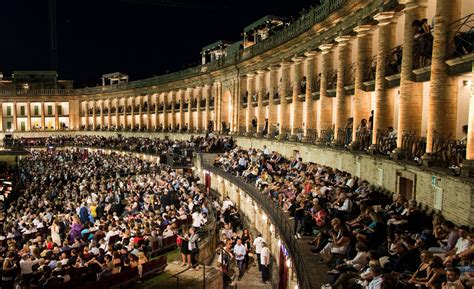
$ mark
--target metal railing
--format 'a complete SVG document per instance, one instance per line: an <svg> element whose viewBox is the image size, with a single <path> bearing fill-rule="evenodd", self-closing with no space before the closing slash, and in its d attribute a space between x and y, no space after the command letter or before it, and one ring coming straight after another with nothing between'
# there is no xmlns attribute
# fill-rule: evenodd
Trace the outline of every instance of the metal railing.
<svg viewBox="0 0 474 289"><path fill-rule="evenodd" d="M354 144L354 150L365 151L367 151L371 143L371 140L372 134L370 130L366 130L362 131L358 131L356 132L356 136Z"/></svg>
<svg viewBox="0 0 474 289"><path fill-rule="evenodd" d="M353 62L355 63L352 63L348 71L347 72L346 77L346 81L345 86L350 86L355 84L356 73L357 63Z"/></svg>
<svg viewBox="0 0 474 289"><path fill-rule="evenodd" d="M415 69L424 67L432 65L431 64L432 53L433 47L433 37L431 33L426 33L415 39L414 38L413 55L413 68Z"/></svg>
<svg viewBox="0 0 474 289"><path fill-rule="evenodd" d="M352 136L352 128L339 128L337 134L336 142L336 146L343 147L345 147L350 144Z"/></svg>
<svg viewBox="0 0 474 289"><path fill-rule="evenodd" d="M414 133L410 133L408 134L404 134L402 137L401 155L402 159L410 161L421 161L421 157L422 157L426 150L426 138L418 136Z"/></svg>
<svg viewBox="0 0 474 289"><path fill-rule="evenodd" d="M474 52L474 12L450 24L450 30L455 30L454 37L447 42L448 49L454 45L454 51L452 51L452 57L457 57L465 55Z"/></svg>
<svg viewBox="0 0 474 289"><path fill-rule="evenodd" d="M364 82L368 81L372 81L375 80L376 76L377 59L377 55L374 55L370 60L364 70Z"/></svg>
<svg viewBox="0 0 474 289"><path fill-rule="evenodd" d="M258 191L256 187L251 184L245 182L239 178L207 163L204 163L202 168L226 179L244 191L254 199L257 203L261 205L263 209L267 214L279 233L294 262L295 270L300 288L309 289L310 285L308 273L306 271L308 264L306 265L298 242L295 242L293 235L294 227L289 218L278 204L270 195L264 194Z"/></svg>
<svg viewBox="0 0 474 289"><path fill-rule="evenodd" d="M329 90L338 88L337 87L337 73L338 73L337 69L336 69L329 73L328 72L327 78L328 76L327 83L327 89Z"/></svg>
<svg viewBox="0 0 474 289"><path fill-rule="evenodd" d="M403 49L402 44L398 46L393 48L388 51L387 54L386 61L385 76L391 76L389 75L399 74L401 71L402 57Z"/></svg>
<svg viewBox="0 0 474 289"><path fill-rule="evenodd" d="M332 142L334 137L334 131L332 128L330 129L321 130L319 141L320 143L328 145L331 145Z"/></svg>
<svg viewBox="0 0 474 289"><path fill-rule="evenodd" d="M376 139L377 146L376 153L378 154L385 155L389 155L397 146L396 141L396 137L395 137L388 131L379 129L377 132L377 141Z"/></svg>
<svg viewBox="0 0 474 289"><path fill-rule="evenodd" d="M433 136L433 146L431 155L434 157L434 164L439 167L448 168L454 166L459 166L462 162L466 155L466 145L460 141L452 138L452 136L445 137L437 135Z"/></svg>

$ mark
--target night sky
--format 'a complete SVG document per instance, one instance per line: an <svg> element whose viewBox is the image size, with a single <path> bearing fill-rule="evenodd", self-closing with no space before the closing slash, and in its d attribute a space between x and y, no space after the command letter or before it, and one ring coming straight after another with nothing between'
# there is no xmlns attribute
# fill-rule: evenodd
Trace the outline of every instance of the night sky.
<svg viewBox="0 0 474 289"><path fill-rule="evenodd" d="M128 73L132 80L145 78L178 70L200 63L200 51L202 47L221 39L233 41L240 40L243 28L259 18L269 14L284 17L297 16L300 10L314 4L318 0L273 1L269 0L129 0L57 0L58 71L60 79L73 79L77 86L93 86L100 83L100 75L118 71ZM15 70L50 70L48 0L15 0L13 1L2 1L0 11L1 38L0 45L0 71L8 74Z"/></svg>

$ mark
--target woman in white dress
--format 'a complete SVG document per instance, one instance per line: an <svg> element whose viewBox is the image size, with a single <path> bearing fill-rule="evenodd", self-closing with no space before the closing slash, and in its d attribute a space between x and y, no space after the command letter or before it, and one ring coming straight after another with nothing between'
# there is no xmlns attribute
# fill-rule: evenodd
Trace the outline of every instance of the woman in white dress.
<svg viewBox="0 0 474 289"><path fill-rule="evenodd" d="M51 231L52 241L59 246L61 246L62 245L60 236L59 232L60 228L55 219L54 219L51 226Z"/></svg>

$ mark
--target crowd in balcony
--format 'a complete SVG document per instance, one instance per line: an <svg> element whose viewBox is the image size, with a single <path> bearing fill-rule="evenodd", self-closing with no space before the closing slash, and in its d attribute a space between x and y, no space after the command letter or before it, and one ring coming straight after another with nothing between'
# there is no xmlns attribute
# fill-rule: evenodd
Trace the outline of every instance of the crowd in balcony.
<svg viewBox="0 0 474 289"><path fill-rule="evenodd" d="M199 186L199 179L188 173L180 173L167 167L132 156L114 153L92 152L85 149L75 149L34 151L20 163L21 177L28 184L26 190L17 199L12 201L5 213L0 216L0 256L2 288L69 288L130 272L140 278L149 263L149 258L166 244L175 244L178 233L195 242L197 230L206 224L209 213L206 194ZM197 266L197 254L190 252L192 260L191 266Z"/></svg>
<svg viewBox="0 0 474 289"><path fill-rule="evenodd" d="M220 167L226 172L235 174L244 180L255 185L261 193L268 196L294 220L294 238L299 239L303 235L312 236L310 243L313 247L314 261L327 264L331 270L328 271L332 288L360 288L364 286L371 288L392 288L468 288L473 285L474 271L472 266L474 250L474 232L467 226L456 226L439 214L429 215L421 211L415 200L408 200L402 195L392 195L351 174L313 163L304 163L297 154L293 159L288 159L264 146L263 150L255 149L244 150L239 146L215 158L214 165Z"/></svg>

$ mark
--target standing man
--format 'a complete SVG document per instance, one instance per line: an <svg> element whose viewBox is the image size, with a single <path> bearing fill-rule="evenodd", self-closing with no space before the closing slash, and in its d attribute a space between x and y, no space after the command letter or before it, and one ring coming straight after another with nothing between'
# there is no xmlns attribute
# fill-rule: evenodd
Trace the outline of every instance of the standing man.
<svg viewBox="0 0 474 289"><path fill-rule="evenodd" d="M266 283L270 278L270 273L269 269L270 261L270 251L265 242L263 240L262 242L262 247L260 255L260 260L259 264L261 268L262 278L262 283Z"/></svg>
<svg viewBox="0 0 474 289"><path fill-rule="evenodd" d="M261 253L263 245L265 242L265 241L262 236L259 232L253 243L254 248L257 256L257 260L258 268L260 272L262 271L261 260Z"/></svg>
<svg viewBox="0 0 474 289"><path fill-rule="evenodd" d="M233 250L235 255L235 259L236 259L239 270L239 273L238 280L241 280L245 270L245 257L247 253L247 248L242 244L242 240L240 239L241 238L237 239L237 244L235 245Z"/></svg>
<svg viewBox="0 0 474 289"><path fill-rule="evenodd" d="M196 234L194 226L189 229L189 232L188 249L191 255L191 260L192 266L195 270L199 270L198 258L199 252L199 248L197 242L199 237L198 234Z"/></svg>

